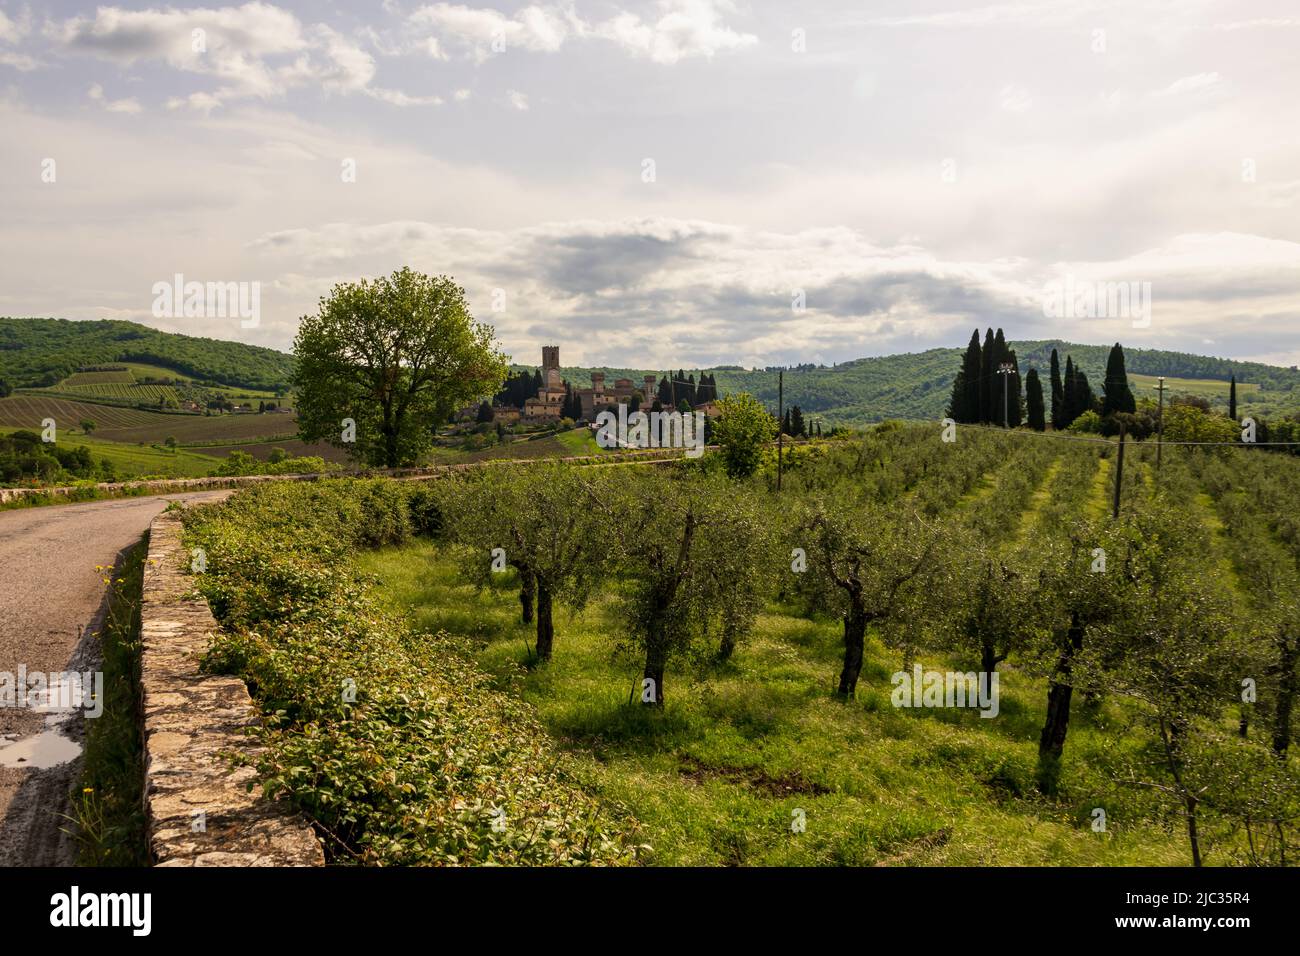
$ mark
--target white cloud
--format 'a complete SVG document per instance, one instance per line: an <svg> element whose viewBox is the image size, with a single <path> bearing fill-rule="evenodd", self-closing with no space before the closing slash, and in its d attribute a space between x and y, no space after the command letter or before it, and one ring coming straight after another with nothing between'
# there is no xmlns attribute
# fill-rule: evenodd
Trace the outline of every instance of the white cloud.
<svg viewBox="0 0 1300 956"><path fill-rule="evenodd" d="M511 16L496 10L442 2L418 8L408 20L409 28L434 32L424 43L426 52L436 58L447 58L449 47L480 64L497 53L518 49L542 53L557 53L570 39L585 40L596 38L611 42L630 54L662 64L671 64L694 56L711 57L718 53L743 48L758 43L755 35L736 31L721 22L721 12L733 10L728 0L662 0L658 17L650 21L626 11L598 23L582 19L571 6L526 6Z"/></svg>
<svg viewBox="0 0 1300 956"><path fill-rule="evenodd" d="M999 104L1003 110L1011 112L1023 112L1031 108L1033 102L1028 91L1021 87L1013 85L1008 85L1003 87L999 94Z"/></svg>
<svg viewBox="0 0 1300 956"><path fill-rule="evenodd" d="M1205 72L1180 78L1161 90L1156 91L1153 95L1158 96L1173 96L1204 93L1221 88L1224 78L1217 72Z"/></svg>
<svg viewBox="0 0 1300 956"><path fill-rule="evenodd" d="M126 98L114 100L110 100L105 97L101 84L95 83L88 89L88 95L91 100L97 102L108 112L132 114L140 113L143 109L135 98Z"/></svg>
<svg viewBox="0 0 1300 956"><path fill-rule="evenodd" d="M241 99L273 99L302 86L318 87L328 93L351 94L362 93L398 105L414 105L438 101L436 97L409 96L398 91L372 88L376 73L375 59L357 43L323 23L305 27L293 13L265 3L252 2L236 7L130 11L117 7L98 7L95 13L47 23L46 35L56 48L67 53L84 53L128 66L144 61L160 61L179 71L216 79L218 87L169 100L169 108L183 104L204 111Z"/></svg>

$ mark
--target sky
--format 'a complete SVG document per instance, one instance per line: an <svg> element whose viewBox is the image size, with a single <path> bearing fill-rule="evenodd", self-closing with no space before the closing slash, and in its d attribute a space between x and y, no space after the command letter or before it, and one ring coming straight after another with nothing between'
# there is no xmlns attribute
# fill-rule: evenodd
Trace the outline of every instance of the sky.
<svg viewBox="0 0 1300 956"><path fill-rule="evenodd" d="M773 3L741 0L575 0L571 3L259 3L195 6L0 1L0 315L127 319L171 331L290 349L298 323L335 284L410 268L453 277L514 359L535 365L542 344L560 344L564 363L659 368L830 362L965 343L974 327L1003 327L1009 339L1051 338L1187 351L1294 366L1300 352L1300 4L1238 0L1061 0L963 4L953 0ZM258 321L160 308L154 284L184 281L242 283L259 293Z"/></svg>

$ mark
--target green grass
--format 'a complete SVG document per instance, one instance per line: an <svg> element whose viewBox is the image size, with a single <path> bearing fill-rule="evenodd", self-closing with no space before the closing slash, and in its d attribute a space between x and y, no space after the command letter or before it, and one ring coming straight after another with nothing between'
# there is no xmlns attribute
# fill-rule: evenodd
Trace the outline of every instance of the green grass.
<svg viewBox="0 0 1300 956"><path fill-rule="evenodd" d="M143 808L143 776L140 699L140 598L146 547L142 542L127 555L111 588L109 609L101 635L105 696L103 714L88 721L81 779L71 797L79 864L89 866L148 866L147 825Z"/></svg>
<svg viewBox="0 0 1300 956"><path fill-rule="evenodd" d="M558 433L555 437L568 455L577 456L597 455L606 452L596 442L594 433L588 428L580 427L567 431Z"/></svg>
<svg viewBox="0 0 1300 956"><path fill-rule="evenodd" d="M84 445L96 459L104 458L110 461L119 480L137 476L204 477L221 462L218 458L183 449L170 450L103 440L77 431L63 430L59 432L59 445L71 448ZM17 429L0 427L0 433L9 433Z"/></svg>
<svg viewBox="0 0 1300 956"><path fill-rule="evenodd" d="M615 650L619 626L611 599L598 600L577 618L557 607L555 660L543 668L525 669L532 632L518 622L517 593L510 587L480 593L462 580L452 558L427 541L361 556L361 569L379 575L386 604L409 607L419 627L457 634L498 684L530 701L551 734L588 768L603 796L627 804L643 825L657 865L1185 865L1190 861L1179 831L1149 817L1137 796L1116 792L1101 769L1106 759L1102 729L1125 718L1110 702L1093 711L1082 707L1071 726L1059 801L1041 799L1032 788L1046 689L1043 681L1007 667L1002 680L1001 719L989 722L968 711L894 709L889 677L901 665L895 653L870 640L858 699L842 704L830 694L839 665L841 627L833 621L809 621L787 607L771 606L728 666L671 666L665 685L666 705L660 714L627 702L641 672L640 661ZM1106 807L1109 832L1095 834L1087 823L1095 806ZM961 663L935 656L920 663L945 669ZM805 812L806 832L791 832L797 809Z"/></svg>
<svg viewBox="0 0 1300 956"><path fill-rule="evenodd" d="M1230 382L1225 380L1166 377L1165 384L1165 396L1167 401L1172 395L1185 394L1201 395L1208 398L1226 401L1230 390ZM1139 397L1156 398L1158 381L1157 376L1130 373L1128 377L1135 394ZM1237 381L1237 394L1239 402L1257 396L1260 390L1259 384Z"/></svg>

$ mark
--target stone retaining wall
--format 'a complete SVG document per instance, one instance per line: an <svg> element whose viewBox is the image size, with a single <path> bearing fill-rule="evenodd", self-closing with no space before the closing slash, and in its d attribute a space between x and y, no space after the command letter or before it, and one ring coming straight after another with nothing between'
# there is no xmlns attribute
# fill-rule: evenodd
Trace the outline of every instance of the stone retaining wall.
<svg viewBox="0 0 1300 956"><path fill-rule="evenodd" d="M160 866L323 866L323 851L308 821L282 804L262 797L253 766L232 767L231 754L255 756L259 745L246 729L257 724L259 716L242 679L202 674L198 664L218 626L204 598L188 597L194 580L185 572L189 559L181 540L181 523L176 512L165 512L152 521L142 597L142 670L146 807L151 858Z"/></svg>
<svg viewBox="0 0 1300 956"><path fill-rule="evenodd" d="M590 456L551 458L486 459L482 461L420 468L378 469L358 472L340 471L321 474L263 475L177 479L165 479L40 488L0 488L0 505L26 498L74 498L79 494L93 497L142 496L244 487L268 481L303 480L316 480L323 477L363 477L386 476L404 478L436 477L451 472L475 469L490 465L539 463L561 461L580 464L610 464L649 457L659 459L685 457L680 449L647 449Z"/></svg>

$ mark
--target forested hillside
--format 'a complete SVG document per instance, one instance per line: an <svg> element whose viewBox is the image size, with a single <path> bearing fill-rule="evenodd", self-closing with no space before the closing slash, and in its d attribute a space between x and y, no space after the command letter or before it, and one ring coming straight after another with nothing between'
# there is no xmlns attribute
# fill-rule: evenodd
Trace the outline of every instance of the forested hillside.
<svg viewBox="0 0 1300 956"><path fill-rule="evenodd" d="M786 370L784 384L786 405L800 405L805 415L816 415L829 424L862 424L891 418L936 419L943 415L963 352L957 347L854 360L831 367L805 367ZM1133 348L1125 345L1128 374L1223 382L1223 405L1229 376L1235 374L1238 382L1260 386L1243 405L1243 412L1271 415L1300 412L1300 370L1170 351ZM1092 381L1103 382L1110 345L1080 345L1057 340L1007 342L1017 353L1022 375L1035 367L1045 377L1052 347L1070 355ZM719 392L748 391L772 407L777 403L778 372L723 368L704 370L715 376ZM586 387L592 371L605 371L608 383L621 376L639 383L645 374L663 375L663 370L649 369L565 367L563 377ZM1202 389L1190 383L1170 382L1170 393ZM698 379L700 370L686 370Z"/></svg>
<svg viewBox="0 0 1300 956"><path fill-rule="evenodd" d="M217 383L259 389L271 389L287 385L293 366L292 356L273 350L234 342L162 332L136 323L112 320L80 321L0 317L0 379L13 387L48 388L83 367L120 362L139 362L166 367L186 376Z"/></svg>

